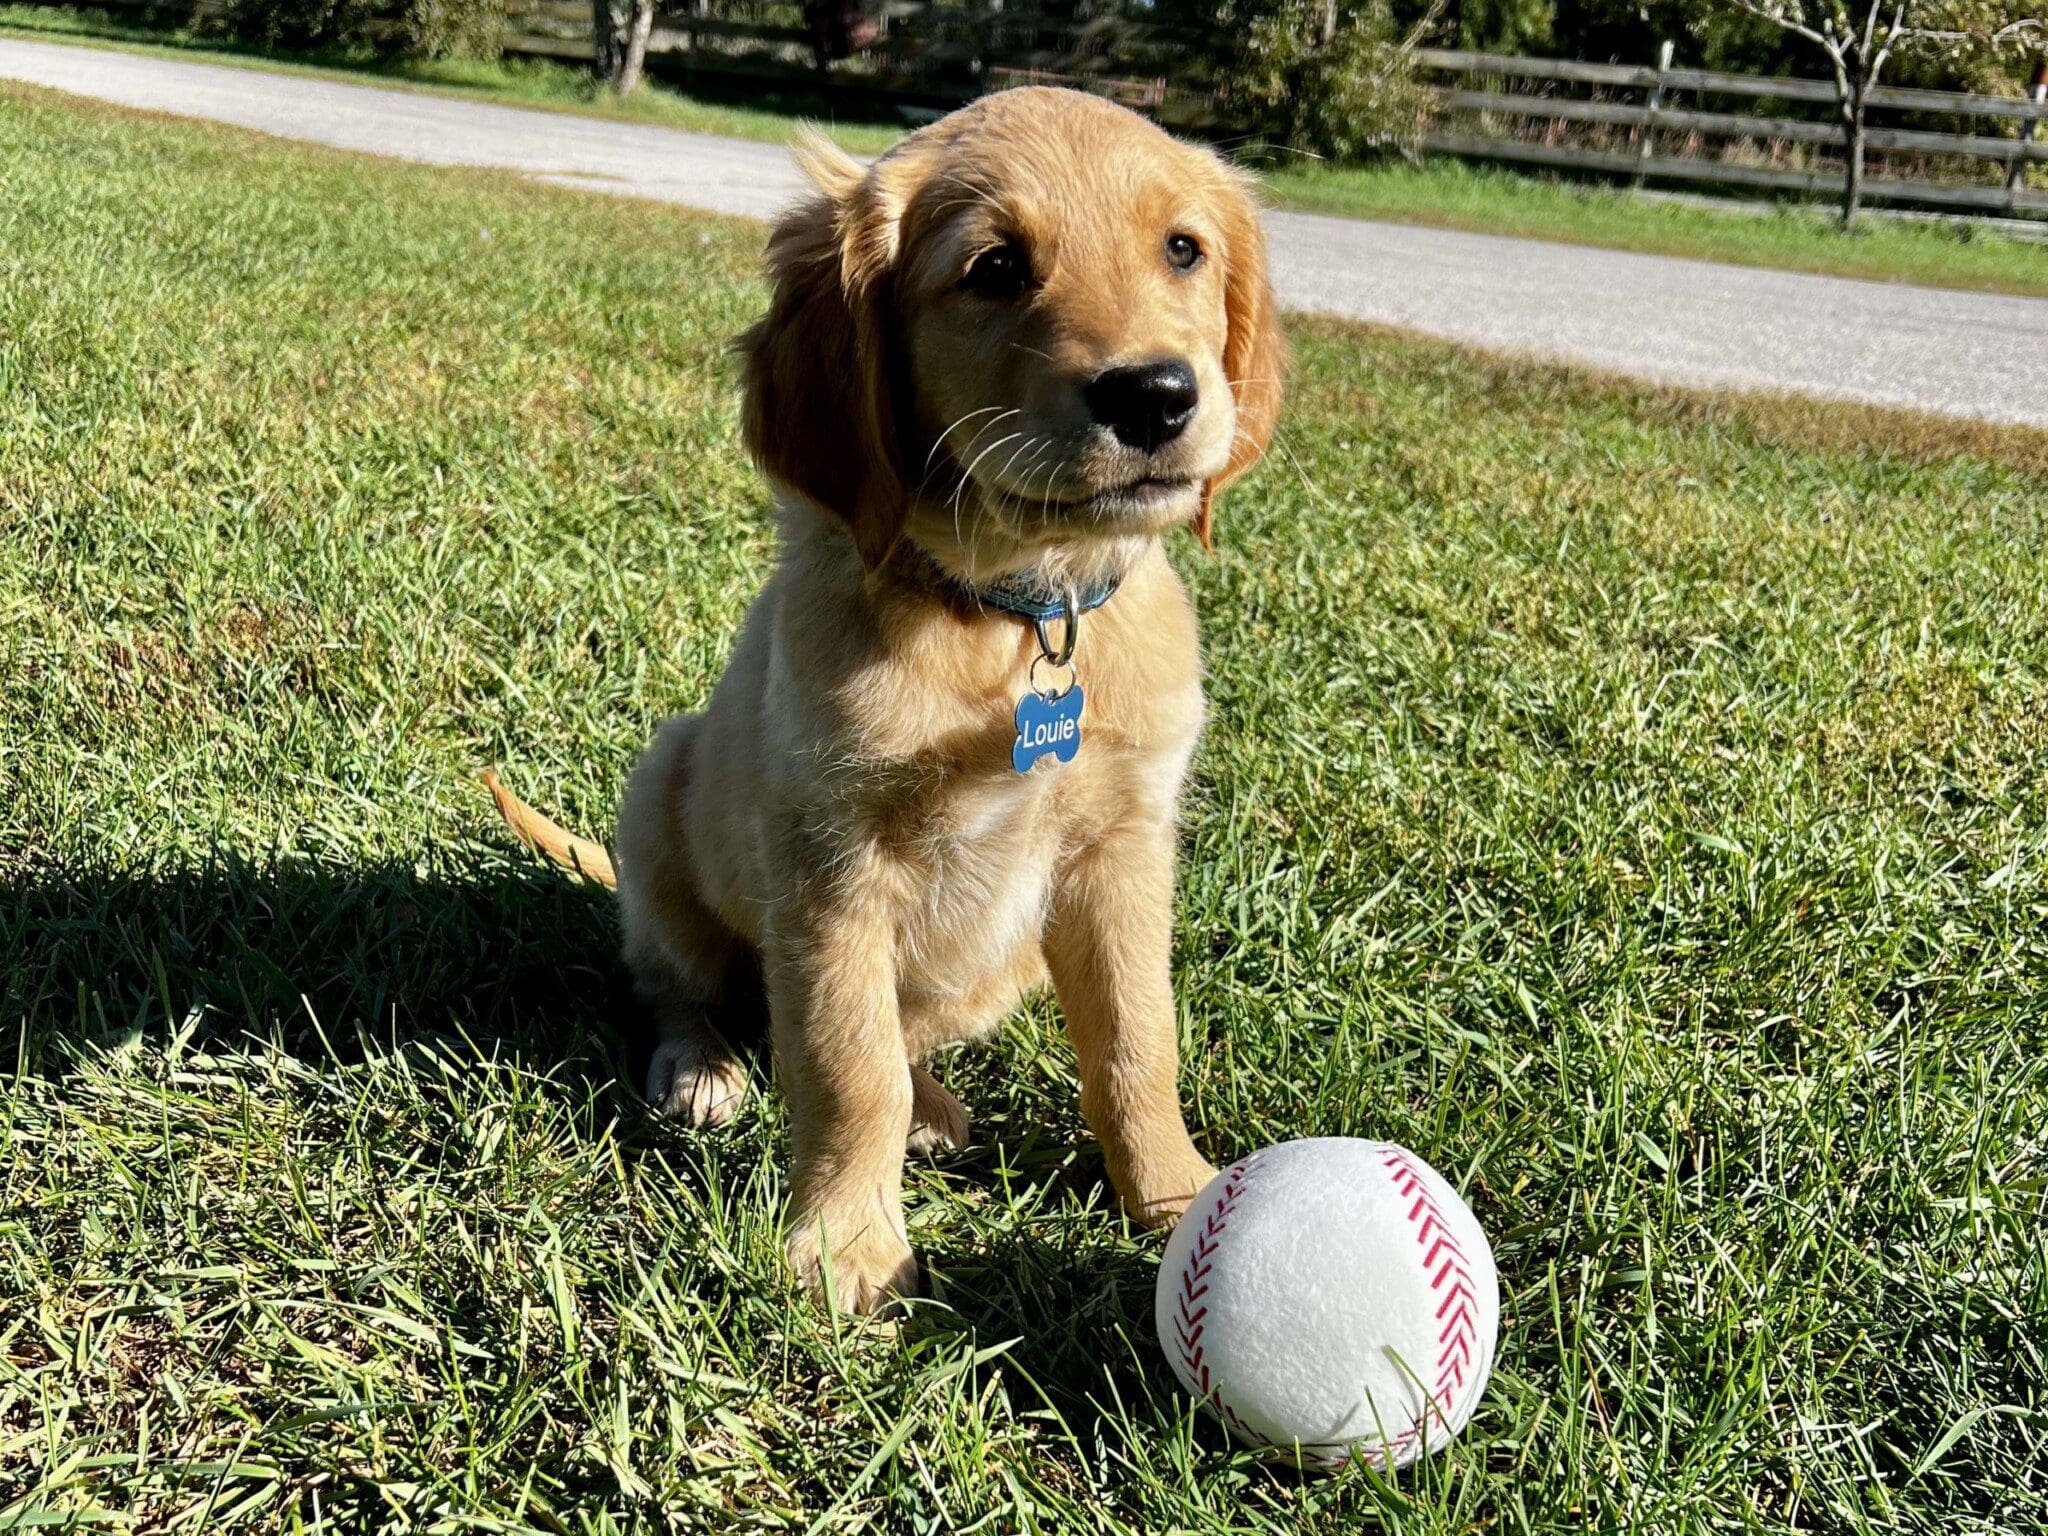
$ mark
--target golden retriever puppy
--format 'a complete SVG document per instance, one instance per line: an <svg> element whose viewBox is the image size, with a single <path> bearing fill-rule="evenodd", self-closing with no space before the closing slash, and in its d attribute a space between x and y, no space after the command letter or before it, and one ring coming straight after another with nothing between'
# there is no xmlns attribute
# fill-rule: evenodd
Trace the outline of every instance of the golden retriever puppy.
<svg viewBox="0 0 2048 1536"><path fill-rule="evenodd" d="M647 1094L661 1109L706 1125L732 1115L747 1081L726 1041L763 1002L794 1131L788 1255L805 1282L859 1312L916 1285L899 1189L906 1147L962 1143L967 1117L921 1064L941 1047L986 1033L1049 975L1077 1052L1082 1106L1126 1210L1148 1224L1172 1219L1213 1173L1186 1133L1177 1098L1176 1028L1169 973L1177 794L1204 715L1194 623L1161 538L1188 525L1206 542L1213 497L1257 460L1275 423L1283 358L1259 221L1239 175L1124 109L1080 93L1031 88L993 95L914 134L867 169L817 139L800 151L818 192L779 222L768 246L774 289L770 312L742 339L745 441L779 494L781 554L705 711L666 722L629 780L615 849L628 964L661 1029Z"/></svg>

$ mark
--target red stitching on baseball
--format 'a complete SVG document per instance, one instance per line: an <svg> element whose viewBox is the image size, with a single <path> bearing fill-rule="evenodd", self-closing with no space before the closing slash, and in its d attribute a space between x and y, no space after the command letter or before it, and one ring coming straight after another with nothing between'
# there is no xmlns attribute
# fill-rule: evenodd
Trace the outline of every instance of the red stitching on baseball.
<svg viewBox="0 0 2048 1536"><path fill-rule="evenodd" d="M1416 1164L1402 1148L1387 1146L1380 1151L1398 1189L1416 1196L1407 1216L1415 1231L1425 1269L1433 1269L1431 1288L1443 1296L1435 1315L1442 1324L1433 1376L1434 1388L1423 1416L1444 1423L1444 1408L1463 1383L1477 1349L1475 1295L1467 1257Z"/></svg>
<svg viewBox="0 0 2048 1536"><path fill-rule="evenodd" d="M1410 1426L1363 1453L1369 1462L1383 1468L1424 1437L1430 1417L1443 1425L1445 1407L1463 1384L1477 1346L1475 1294L1466 1257L1417 1165L1403 1149L1385 1145L1380 1152L1396 1191L1413 1199L1406 1219L1416 1230L1424 1271L1431 1274L1432 1290L1443 1295L1435 1316L1441 1322L1433 1388L1422 1414ZM1233 1167L1195 1239L1181 1275L1176 1322L1178 1352L1189 1379L1197 1383L1205 1401L1246 1439L1269 1445L1274 1442L1249 1427L1212 1384L1202 1339L1207 1308L1196 1305L1204 1295L1222 1234L1262 1154L1253 1154ZM1310 1447L1295 1447L1302 1462L1331 1470L1342 1465L1347 1453Z"/></svg>
<svg viewBox="0 0 2048 1536"><path fill-rule="evenodd" d="M1211 1375L1202 1343L1207 1307L1197 1305L1208 1290L1205 1278L1210 1274L1220 1235L1225 1229L1251 1172L1261 1158L1255 1153L1231 1169L1213 1207L1204 1220L1182 1272L1175 1324L1180 1359L1190 1379L1198 1384L1205 1399L1234 1428L1249 1439L1262 1440L1211 1387Z"/></svg>

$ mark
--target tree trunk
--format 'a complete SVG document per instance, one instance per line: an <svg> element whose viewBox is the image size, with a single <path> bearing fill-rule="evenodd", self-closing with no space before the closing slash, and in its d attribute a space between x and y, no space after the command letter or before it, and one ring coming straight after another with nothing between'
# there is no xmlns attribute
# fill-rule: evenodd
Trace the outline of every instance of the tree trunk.
<svg viewBox="0 0 2048 1536"><path fill-rule="evenodd" d="M592 0L593 54L594 68L600 82L618 95L630 94L640 81L654 13L654 0L625 0L631 11L622 10L618 0Z"/></svg>
<svg viewBox="0 0 2048 1536"><path fill-rule="evenodd" d="M599 81L607 85L617 76L622 42L620 20L613 8L612 0L592 0L593 69Z"/></svg>
<svg viewBox="0 0 2048 1536"><path fill-rule="evenodd" d="M1845 109L1846 170L1841 220L1844 229L1853 229L1857 223L1864 191L1866 126L1865 113L1868 83L1860 80L1853 84L1851 98Z"/></svg>
<svg viewBox="0 0 2048 1536"><path fill-rule="evenodd" d="M613 88L620 97L631 94L640 82L654 14L654 0L633 0L631 28L626 40L613 81Z"/></svg>

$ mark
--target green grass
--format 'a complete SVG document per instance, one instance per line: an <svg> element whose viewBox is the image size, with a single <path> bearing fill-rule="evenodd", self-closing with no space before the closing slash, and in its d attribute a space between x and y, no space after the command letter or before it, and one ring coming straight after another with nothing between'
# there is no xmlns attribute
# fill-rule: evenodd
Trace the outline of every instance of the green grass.
<svg viewBox="0 0 2048 1536"><path fill-rule="evenodd" d="M757 228L477 175L394 166L0 88L0 951L0 1525L128 1530L1352 1532L2038 1531L2048 1518L2048 1271L2042 1126L2048 1122L2048 448L2038 436L1631 389L1334 324L1304 324L1282 449L1222 507L1217 557L1179 551L1204 621L1213 713L1186 810L1176 965L1191 1125L1214 1159L1317 1132L1399 1138L1464 1187L1497 1245L1506 1309L1499 1364L1481 1414L1452 1452L1398 1482L1304 1480L1236 1452L1180 1398L1148 1334L1157 1244L1114 1215L1050 1004L941 1070L978 1119L975 1151L912 1171L909 1216L941 1297L897 1329L838 1326L795 1297L776 1243L786 1126L773 1094L709 1136L654 1122L617 1078L640 1039L613 965L610 904L508 849L473 775L489 762L578 827L607 827L624 772L657 718L702 701L771 555L761 487L737 448L728 337L758 309Z"/></svg>
<svg viewBox="0 0 2048 1536"><path fill-rule="evenodd" d="M1633 197L1624 190L1532 177L1435 158L1423 164L1346 167L1284 161L1261 168L1275 203L1296 209L1841 276L2048 296L2048 244L2010 238L1974 225L1890 221L1875 215L1853 234L1840 231L1830 207L1786 203L1760 214L1755 205L1704 206ZM380 83L556 110L581 112L773 142L788 140L798 120L819 120L832 137L854 153L879 153L901 136L904 128L887 115L849 117L846 104L816 95L753 92L745 101L696 95L653 81L625 100L595 90L586 71L560 63L512 57L497 63L392 60L361 53L293 61L229 48L219 38L149 29L95 12L0 2L0 35L12 33L148 52L166 48L203 61L350 80L373 74Z"/></svg>

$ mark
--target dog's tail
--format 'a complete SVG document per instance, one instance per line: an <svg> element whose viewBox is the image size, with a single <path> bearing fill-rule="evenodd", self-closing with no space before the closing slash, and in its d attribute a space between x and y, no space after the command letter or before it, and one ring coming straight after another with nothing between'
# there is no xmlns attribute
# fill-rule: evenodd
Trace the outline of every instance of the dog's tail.
<svg viewBox="0 0 2048 1536"><path fill-rule="evenodd" d="M612 890L617 888L616 874L606 849L600 843L572 834L504 788L494 768L487 768L481 776L501 816L520 841L564 868Z"/></svg>

